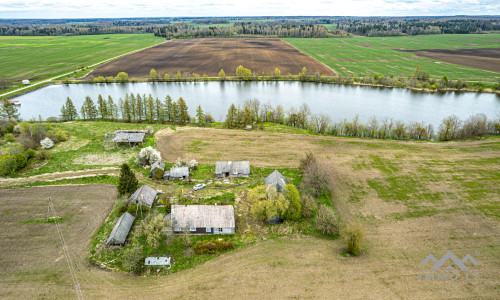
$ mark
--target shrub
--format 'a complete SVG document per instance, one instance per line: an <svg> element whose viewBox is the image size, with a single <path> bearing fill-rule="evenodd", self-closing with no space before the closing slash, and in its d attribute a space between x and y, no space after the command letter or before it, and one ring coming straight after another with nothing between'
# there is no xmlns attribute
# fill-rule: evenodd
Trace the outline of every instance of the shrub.
<svg viewBox="0 0 500 300"><path fill-rule="evenodd" d="M15 142L15 138L13 134L12 133L8 133L4 135L4 141L7 142Z"/></svg>
<svg viewBox="0 0 500 300"><path fill-rule="evenodd" d="M36 151L32 149L27 149L29 150L26 150L25 154L27 158L27 159L31 159L32 158L36 155Z"/></svg>
<svg viewBox="0 0 500 300"><path fill-rule="evenodd" d="M284 195L288 202L289 200L289 206L288 208L283 215L284 220L285 219L297 221L300 220L302 207L301 206L300 200L300 196L299 192L295 186L291 184L287 184L284 189Z"/></svg>
<svg viewBox="0 0 500 300"><path fill-rule="evenodd" d="M190 169L194 169L196 170L198 163L195 159L188 161L189 160L185 159L179 157L176 161L174 166L177 167L187 167Z"/></svg>
<svg viewBox="0 0 500 300"><path fill-rule="evenodd" d="M147 245L151 247L156 248L159 246L159 242L162 235L163 230L164 226L164 220L165 215L158 213L150 214L141 222L139 231L145 238Z"/></svg>
<svg viewBox="0 0 500 300"><path fill-rule="evenodd" d="M123 195L129 195L136 191L138 185L138 181L134 173L126 163L121 166L121 170L119 179L118 192L120 196Z"/></svg>
<svg viewBox="0 0 500 300"><path fill-rule="evenodd" d="M150 146L145 148L144 148L137 154L136 159L136 163L141 166L150 165L156 162L161 160L161 153Z"/></svg>
<svg viewBox="0 0 500 300"><path fill-rule="evenodd" d="M158 169L155 169L154 175L154 179L159 180L163 179L164 171L164 170L160 168L156 168Z"/></svg>
<svg viewBox="0 0 500 300"><path fill-rule="evenodd" d="M41 141L40 144L41 145L43 149L49 149L53 147L54 146L54 142L49 138L47 137Z"/></svg>
<svg viewBox="0 0 500 300"><path fill-rule="evenodd" d="M141 214L141 210L143 214L148 213L150 210L150 208L146 206L142 205L133 204L129 206L128 207L126 211L131 214L135 216L137 211L138 214Z"/></svg>
<svg viewBox="0 0 500 300"><path fill-rule="evenodd" d="M122 259L122 267L126 270L132 272L136 274L141 274L143 268L145 256L142 247L138 245L134 245L133 247L126 249L125 250Z"/></svg>
<svg viewBox="0 0 500 300"><path fill-rule="evenodd" d="M358 224L348 224L342 228L341 235L347 242L347 252L353 255L358 256L360 251L361 246L364 240L364 229Z"/></svg>
<svg viewBox="0 0 500 300"><path fill-rule="evenodd" d="M25 167L27 163L27 159L25 155L21 153L14 155L15 167L15 169L16 171L21 169Z"/></svg>
<svg viewBox="0 0 500 300"><path fill-rule="evenodd" d="M148 135L152 135L154 132L154 128L151 126L147 126L146 129Z"/></svg>
<svg viewBox="0 0 500 300"><path fill-rule="evenodd" d="M235 247L235 243L229 240L225 241L219 240L207 240L203 241L199 241L194 245L193 250L194 250L196 254L217 254L215 253L226 251Z"/></svg>
<svg viewBox="0 0 500 300"><path fill-rule="evenodd" d="M38 160L46 160L50 159L51 155L50 152L49 152L45 150L41 150L36 153L35 158Z"/></svg>
<svg viewBox="0 0 500 300"><path fill-rule="evenodd" d="M339 230L338 221L333 210L324 205L320 205L318 212L318 216L317 216L315 221L316 229L324 234L331 235L338 234Z"/></svg>
<svg viewBox="0 0 500 300"><path fill-rule="evenodd" d="M318 206L315 200L310 195L306 195L301 198L301 207L302 209L301 214L303 218L310 218L314 216L318 208Z"/></svg>
<svg viewBox="0 0 500 300"><path fill-rule="evenodd" d="M5 175L12 174L15 172L15 168L16 166L14 156L6 154L0 156L0 175Z"/></svg>
<svg viewBox="0 0 500 300"><path fill-rule="evenodd" d="M120 215L126 212L128 208L128 198L123 196L117 205L117 211L119 215Z"/></svg>
<svg viewBox="0 0 500 300"><path fill-rule="evenodd" d="M67 136L66 133L60 130L57 130L55 134L56 139L60 142L66 141L67 140Z"/></svg>

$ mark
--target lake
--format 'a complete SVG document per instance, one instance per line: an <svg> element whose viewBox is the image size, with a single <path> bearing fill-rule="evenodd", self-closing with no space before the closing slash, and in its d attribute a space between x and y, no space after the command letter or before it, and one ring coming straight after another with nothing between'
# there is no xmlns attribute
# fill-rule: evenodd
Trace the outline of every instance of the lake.
<svg viewBox="0 0 500 300"><path fill-rule="evenodd" d="M175 100L182 96L186 101L191 116L195 116L196 106L201 105L205 113L209 113L218 121L223 121L231 103L242 104L248 99L259 99L261 103L269 103L274 107L280 104L286 109L306 103L313 114L326 113L335 122L359 116L360 121L365 122L373 116L380 120L387 117L408 122L417 121L432 124L437 127L443 118L452 115L456 115L463 120L476 113L484 113L490 119L497 117L500 112L500 96L490 93L459 93L455 92L437 93L427 93L398 88L384 88L301 82L183 82L87 84L52 85L15 98L21 102L19 109L21 118L26 120L51 117L60 115L60 110L67 97L71 98L79 111L85 96L90 96L95 103L99 94L106 98L110 94L116 103L128 93L150 94L163 100L168 93Z"/></svg>

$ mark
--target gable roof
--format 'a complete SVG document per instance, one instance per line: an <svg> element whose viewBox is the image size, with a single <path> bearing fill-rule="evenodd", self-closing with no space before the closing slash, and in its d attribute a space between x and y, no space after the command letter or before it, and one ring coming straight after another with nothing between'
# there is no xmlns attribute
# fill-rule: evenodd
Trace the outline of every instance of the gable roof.
<svg viewBox="0 0 500 300"><path fill-rule="evenodd" d="M106 243L107 245L112 244L123 244L125 241L129 233L135 219L135 217L126 211L117 221L117 222L112 231Z"/></svg>
<svg viewBox="0 0 500 300"><path fill-rule="evenodd" d="M216 164L216 169L215 173L218 174L229 173L231 177L232 176L239 175L249 175L250 173L250 162L248 161L217 161Z"/></svg>
<svg viewBox="0 0 500 300"><path fill-rule="evenodd" d="M145 206L152 207L153 204L155 199L158 192L154 189L146 185L144 185L139 188L130 196L129 200L133 201L137 204L145 205Z"/></svg>
<svg viewBox="0 0 500 300"><path fill-rule="evenodd" d="M214 228L235 228L234 207L231 205L172 205L171 212L172 228L205 228L209 227Z"/></svg>
<svg viewBox="0 0 500 300"><path fill-rule="evenodd" d="M153 178L155 174L155 170L159 168L165 171L165 163L160 160L157 161L151 165L151 170Z"/></svg>
<svg viewBox="0 0 500 300"><path fill-rule="evenodd" d="M189 168L187 167L174 167L164 173L164 178L185 178L183 177L189 178Z"/></svg>
<svg viewBox="0 0 500 300"><path fill-rule="evenodd" d="M265 178L265 183L266 185L270 185L274 187L278 190L280 189L278 188L279 186L282 191L287 183L287 180L279 171L275 170L272 173Z"/></svg>
<svg viewBox="0 0 500 300"><path fill-rule="evenodd" d="M113 138L112 139L113 142L122 143L127 142L136 143L143 142L144 137L146 133L140 132L117 132Z"/></svg>

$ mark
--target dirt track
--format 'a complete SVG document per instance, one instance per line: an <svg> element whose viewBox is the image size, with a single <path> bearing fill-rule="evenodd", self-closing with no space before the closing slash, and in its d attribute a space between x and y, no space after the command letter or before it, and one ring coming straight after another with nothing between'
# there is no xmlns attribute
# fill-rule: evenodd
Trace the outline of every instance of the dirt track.
<svg viewBox="0 0 500 300"><path fill-rule="evenodd" d="M412 53L416 55L455 64L491 71L496 72L500 72L500 48L479 48L475 49L435 49L413 50L400 50L402 51Z"/></svg>
<svg viewBox="0 0 500 300"><path fill-rule="evenodd" d="M217 75L222 68L227 76L233 76L237 67L241 65L259 74L266 73L273 74L275 67L279 68L282 75L291 74L297 75L305 65L309 75L318 72L322 74L333 74L334 72L329 68L301 52L292 46L278 39L252 39L234 38L232 39L193 39L175 40L114 60L99 67L88 75L96 76L115 76L120 72L126 72L130 78L148 78L150 70L154 67L161 76L168 73L173 77L179 70L182 74L186 72L190 74L197 73L201 75L206 74L212 77Z"/></svg>

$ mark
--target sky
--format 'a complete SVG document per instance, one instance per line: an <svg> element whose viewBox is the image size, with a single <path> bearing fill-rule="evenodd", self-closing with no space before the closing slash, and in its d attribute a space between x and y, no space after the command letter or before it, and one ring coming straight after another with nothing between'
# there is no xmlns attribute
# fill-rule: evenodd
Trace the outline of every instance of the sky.
<svg viewBox="0 0 500 300"><path fill-rule="evenodd" d="M500 15L500 0L331 0L304 0L300 1L292 0L247 0L243 1L233 0L190 0L186 1L180 0L97 0L78 1L58 0L0 0L0 18L111 18L134 17L181 17L242 16L442 16L465 15Z"/></svg>

